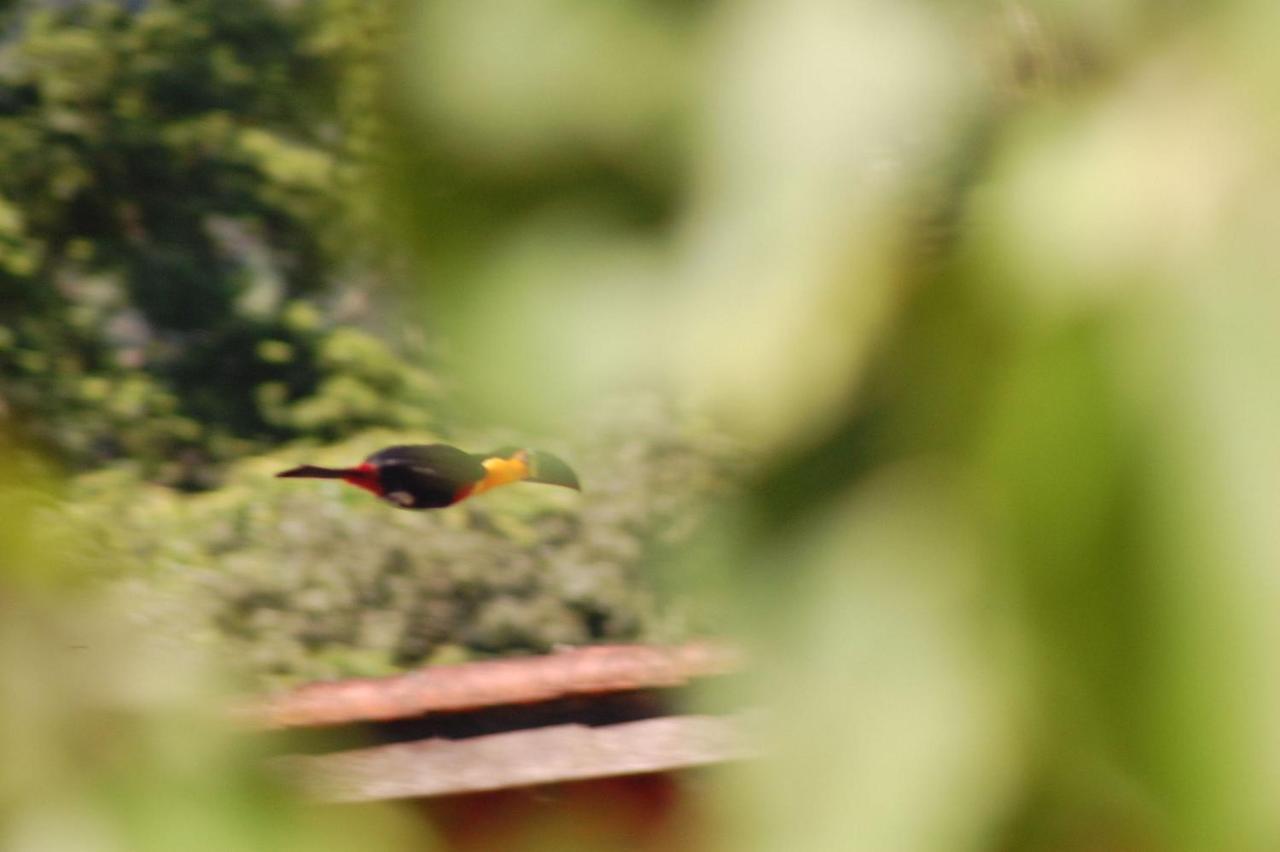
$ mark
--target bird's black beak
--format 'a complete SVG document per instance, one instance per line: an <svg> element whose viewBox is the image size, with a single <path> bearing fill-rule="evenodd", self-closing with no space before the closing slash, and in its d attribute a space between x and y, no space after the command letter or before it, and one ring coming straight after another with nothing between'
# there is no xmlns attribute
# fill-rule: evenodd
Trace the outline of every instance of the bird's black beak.
<svg viewBox="0 0 1280 852"><path fill-rule="evenodd" d="M581 491L581 487L577 475L567 463L553 454L541 451L531 451L529 455L530 474L528 481L538 483L557 485Z"/></svg>

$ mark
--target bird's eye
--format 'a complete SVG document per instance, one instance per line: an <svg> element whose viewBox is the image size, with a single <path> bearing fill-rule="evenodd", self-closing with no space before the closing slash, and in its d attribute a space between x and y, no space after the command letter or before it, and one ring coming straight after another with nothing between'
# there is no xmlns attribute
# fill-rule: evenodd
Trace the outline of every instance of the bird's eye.
<svg viewBox="0 0 1280 852"><path fill-rule="evenodd" d="M385 494L386 499L402 507L408 507L414 505L414 498L412 494L404 491L396 491Z"/></svg>

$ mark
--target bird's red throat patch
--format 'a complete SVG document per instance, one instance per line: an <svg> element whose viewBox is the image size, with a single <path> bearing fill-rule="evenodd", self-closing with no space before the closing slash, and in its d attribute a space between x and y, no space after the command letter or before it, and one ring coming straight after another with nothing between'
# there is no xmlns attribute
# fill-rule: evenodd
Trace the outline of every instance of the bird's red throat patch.
<svg viewBox="0 0 1280 852"><path fill-rule="evenodd" d="M343 477L343 481L368 491L378 496L383 495L376 468L372 464L363 463L346 471Z"/></svg>

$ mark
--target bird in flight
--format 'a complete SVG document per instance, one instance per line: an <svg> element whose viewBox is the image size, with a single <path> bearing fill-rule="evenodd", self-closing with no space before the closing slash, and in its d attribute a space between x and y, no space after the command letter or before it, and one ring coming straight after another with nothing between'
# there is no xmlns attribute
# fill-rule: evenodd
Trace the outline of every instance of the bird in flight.
<svg viewBox="0 0 1280 852"><path fill-rule="evenodd" d="M338 479L366 490L401 508L410 509L442 508L500 486L522 481L558 485L581 490L577 475L564 461L550 453L508 446L490 453L473 454L445 444L391 446L371 455L356 467L334 468L305 465L281 472L276 477Z"/></svg>

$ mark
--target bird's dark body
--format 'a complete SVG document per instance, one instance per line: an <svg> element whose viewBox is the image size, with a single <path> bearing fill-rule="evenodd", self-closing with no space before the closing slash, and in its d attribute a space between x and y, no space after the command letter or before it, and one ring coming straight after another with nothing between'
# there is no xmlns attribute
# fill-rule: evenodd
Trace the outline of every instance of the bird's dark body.
<svg viewBox="0 0 1280 852"><path fill-rule="evenodd" d="M329 468L305 465L279 473L279 477L339 479L368 491L401 508L410 509L428 509L441 508L496 487L520 481L538 482L580 489L576 474L560 459L548 453L512 447L502 448L491 453L472 454L446 444L394 445L373 454L358 466L347 468Z"/></svg>
<svg viewBox="0 0 1280 852"><path fill-rule="evenodd" d="M389 447L367 458L365 464L372 465L377 472L383 497L404 508L420 509L445 507L457 501L468 486L483 480L486 474L482 461L483 457L470 454L449 445L433 444L429 445L408 445Z"/></svg>

